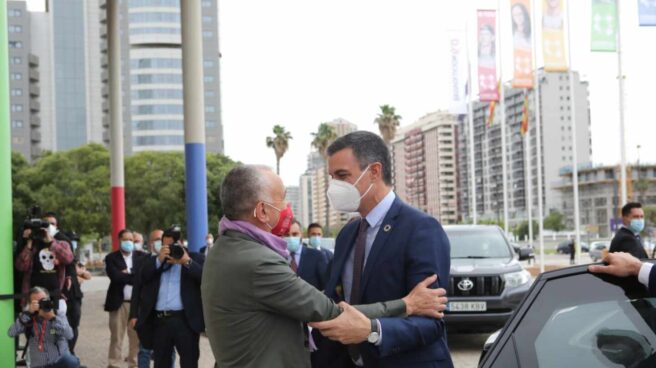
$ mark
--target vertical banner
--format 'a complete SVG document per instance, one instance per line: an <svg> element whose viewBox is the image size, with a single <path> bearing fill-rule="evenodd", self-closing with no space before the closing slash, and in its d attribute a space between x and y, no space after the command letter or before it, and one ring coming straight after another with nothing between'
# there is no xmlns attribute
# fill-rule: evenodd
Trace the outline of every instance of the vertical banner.
<svg viewBox="0 0 656 368"><path fill-rule="evenodd" d="M478 73L479 95L480 101L499 101L499 96L497 85L496 54L496 10L477 10L478 20Z"/></svg>
<svg viewBox="0 0 656 368"><path fill-rule="evenodd" d="M452 114L462 115L467 113L467 100L466 83L468 79L468 65L466 45L466 35L464 30L450 30L446 33L448 34L449 60L450 76L449 93L450 97L449 110Z"/></svg>
<svg viewBox="0 0 656 368"><path fill-rule="evenodd" d="M7 20L7 4L6 0L0 0L0 294L9 295L14 294L13 276L12 207L11 169L11 143L9 97L9 86ZM6 333L13 321L14 311L14 301L10 299L2 299L0 303L0 361L3 367L11 368L15 366L14 339L8 337Z"/></svg>
<svg viewBox="0 0 656 368"><path fill-rule="evenodd" d="M543 11L542 28L543 49L544 67L545 71L568 71L567 59L565 48L564 19L563 0L543 0Z"/></svg>
<svg viewBox="0 0 656 368"><path fill-rule="evenodd" d="M617 5L616 0L592 0L591 40L591 51L610 52L615 52L617 47Z"/></svg>
<svg viewBox="0 0 656 368"><path fill-rule="evenodd" d="M525 136L527 133L529 129L529 94L528 90L524 90L524 99L522 109L522 114L520 128L520 132L521 136Z"/></svg>
<svg viewBox="0 0 656 368"><path fill-rule="evenodd" d="M641 26L656 26L656 0L638 0L639 24Z"/></svg>
<svg viewBox="0 0 656 368"><path fill-rule="evenodd" d="M529 0L511 0L511 14L514 50L514 75L512 85L515 88L533 88L532 56L532 35L530 4Z"/></svg>

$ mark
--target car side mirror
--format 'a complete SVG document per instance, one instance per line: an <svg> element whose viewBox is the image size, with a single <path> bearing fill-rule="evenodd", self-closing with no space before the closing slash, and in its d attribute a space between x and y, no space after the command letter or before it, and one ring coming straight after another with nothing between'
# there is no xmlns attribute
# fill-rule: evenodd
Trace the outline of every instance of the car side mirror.
<svg viewBox="0 0 656 368"><path fill-rule="evenodd" d="M651 350L649 343L645 337L633 331L628 330L604 329L597 333L597 347L604 356L612 362L627 367L635 367L650 355Z"/></svg>
<svg viewBox="0 0 656 368"><path fill-rule="evenodd" d="M528 248L520 248L519 253L519 260L521 261L530 259L531 253L532 253L532 249Z"/></svg>

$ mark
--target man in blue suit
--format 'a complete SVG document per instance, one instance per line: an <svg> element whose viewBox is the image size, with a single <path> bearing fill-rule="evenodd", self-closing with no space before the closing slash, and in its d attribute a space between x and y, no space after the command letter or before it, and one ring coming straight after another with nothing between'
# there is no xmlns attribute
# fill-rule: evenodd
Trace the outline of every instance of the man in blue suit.
<svg viewBox="0 0 656 368"><path fill-rule="evenodd" d="M392 190L391 162L388 147L379 136L369 132L357 131L339 138L328 148L329 172L332 177L327 193L332 207L340 212L358 212L361 218L346 225L336 239L335 252L325 293L336 301L345 301L350 304L371 303L399 298L406 294L419 282L431 275L438 274L438 280L432 287L447 288L450 266L450 246L448 238L437 220L403 203ZM319 352L325 367L453 367L447 344L444 320L411 316L404 318L383 318L371 321L371 330L365 343L345 346L323 339L319 343ZM335 334L330 321L311 324L329 338L339 341L350 341Z"/></svg>
<svg viewBox="0 0 656 368"><path fill-rule="evenodd" d="M319 290L323 290L325 285L327 273L328 262L324 255L319 251L308 247L303 244L301 225L298 221L294 220L290 228L287 240L291 258L291 267L299 277Z"/></svg>
<svg viewBox="0 0 656 368"><path fill-rule="evenodd" d="M650 296L656 297L656 269L652 263L644 262L629 253L621 252L609 253L604 259L605 265L589 265L588 270L593 273L605 273L620 277L635 276L648 290Z"/></svg>

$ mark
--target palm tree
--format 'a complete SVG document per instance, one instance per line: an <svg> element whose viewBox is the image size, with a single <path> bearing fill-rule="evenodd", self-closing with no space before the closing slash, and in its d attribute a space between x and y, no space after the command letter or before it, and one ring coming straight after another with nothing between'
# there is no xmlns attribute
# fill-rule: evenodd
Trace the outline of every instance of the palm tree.
<svg viewBox="0 0 656 368"><path fill-rule="evenodd" d="M290 133L285 130L285 128L280 125L275 125L273 128L274 137L267 137L266 140L267 147L273 148L276 156L276 172L279 176L280 172L280 161L289 148L289 141L293 139Z"/></svg>
<svg viewBox="0 0 656 368"><path fill-rule="evenodd" d="M395 108L387 104L380 106L381 111L373 123L378 124L379 129L384 141L388 144L390 144L396 133L396 129L400 124L401 115L396 115Z"/></svg>
<svg viewBox="0 0 656 368"><path fill-rule="evenodd" d="M325 189L328 185L328 160L327 149L333 141L337 139L337 135L332 125L328 123L320 123L317 133L310 133L314 137L311 143L311 147L315 147L325 161ZM330 223L329 210L327 193L326 192L325 204L326 202L325 223L326 232L330 231Z"/></svg>
<svg viewBox="0 0 656 368"><path fill-rule="evenodd" d="M333 127L328 123L321 123L318 128L318 132L310 134L313 136L313 140L311 143L312 147L316 148L322 157L327 161L327 148L333 141L337 139L337 135Z"/></svg>

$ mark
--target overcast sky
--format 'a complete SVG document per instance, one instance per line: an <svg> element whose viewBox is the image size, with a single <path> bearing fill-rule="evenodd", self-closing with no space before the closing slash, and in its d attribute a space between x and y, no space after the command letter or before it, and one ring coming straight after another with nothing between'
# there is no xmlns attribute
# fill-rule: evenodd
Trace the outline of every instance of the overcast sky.
<svg viewBox="0 0 656 368"><path fill-rule="evenodd" d="M298 185L299 176L305 171L313 131L323 122L339 117L349 120L362 129L378 131L373 122L381 104L391 104L402 117L401 125L408 125L427 113L448 107L449 76L446 29L467 25L475 29L475 8L497 8L497 0L341 0L323 1L291 0L222 0L219 4L223 125L227 155L242 162L266 164L275 167L274 151L266 147L265 140L275 124L282 124L293 135L289 150L281 161L281 175L287 185ZM638 27L637 0L622 0L621 26L626 95L625 116L628 160L637 160L637 144L641 145L640 162L656 162L656 110L652 108L655 93L648 89L656 84L654 68L656 57L656 28ZM614 164L619 162L619 113L616 53L590 53L590 0L572 0L572 65L590 84L590 103L592 127L592 158L594 163ZM509 0L501 0L503 77L508 80L512 71L511 30L509 15ZM475 35L470 31L470 48L474 47ZM538 67L543 64L538 56ZM552 147L561 147L557 141ZM546 155L551 149L547 143Z"/></svg>

